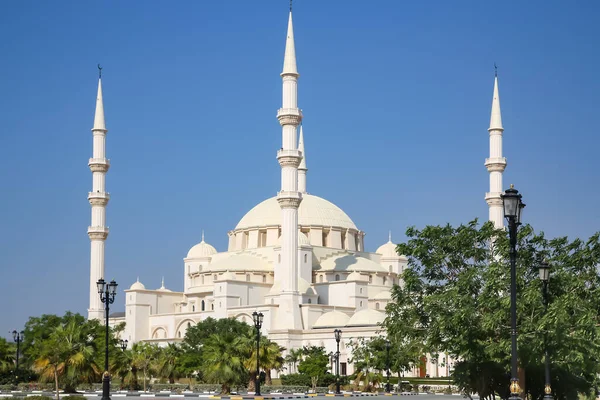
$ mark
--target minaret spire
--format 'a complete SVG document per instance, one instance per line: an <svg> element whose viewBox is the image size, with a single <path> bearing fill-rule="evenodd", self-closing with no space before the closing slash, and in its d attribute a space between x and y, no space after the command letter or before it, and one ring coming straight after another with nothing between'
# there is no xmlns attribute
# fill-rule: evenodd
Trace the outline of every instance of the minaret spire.
<svg viewBox="0 0 600 400"><path fill-rule="evenodd" d="M302 153L302 158L298 168L298 191L304 194L308 193L307 192L306 185L307 174L306 155L305 150L303 132L303 128L300 124L300 130L298 144L298 150Z"/></svg>
<svg viewBox="0 0 600 400"><path fill-rule="evenodd" d="M282 127L282 145L277 154L277 158L281 167L281 190L277 197L282 212L281 239L281 259L275 270L275 280L280 282L281 291L277 299L279 306L277 313L277 320L282 326L286 326L290 329L302 329L302 322L299 305L301 297L298 291L298 209L302 200L302 195L298 187L298 168L302 159L302 154L298 149L297 127L301 123L302 115L297 102L297 83L299 75L297 71L292 16L291 10L289 16L283 70L281 74L283 85L283 99L282 108L278 109L277 117Z"/></svg>
<svg viewBox="0 0 600 400"><path fill-rule="evenodd" d="M288 24L286 43L283 70L281 74L282 77L287 74L291 74L297 77L299 76L297 71L296 58L293 25L291 8L290 10Z"/></svg>
<svg viewBox="0 0 600 400"><path fill-rule="evenodd" d="M490 157L486 159L485 165L490 174L490 191L486 194L485 198L489 208L489 220L493 222L496 228L503 228L504 224L502 198L501 200L503 171L505 170L507 162L503 156L502 147L503 126L502 123L498 85L497 67L494 63L495 71L494 88L489 130L490 150Z"/></svg>
<svg viewBox="0 0 600 400"><path fill-rule="evenodd" d="M98 64L99 75L97 96L94 123L92 130L93 136L93 156L89 160L88 165L93 175L93 182L92 191L88 193L88 200L91 205L92 211L91 224L88 228L88 234L91 243L90 268L90 299L88 313L88 319L103 319L103 308L97 290L96 282L105 276L105 241L109 232L106 226L106 206L110 197L105 190L105 177L110 165L105 153L105 146L107 129L106 128L104 112L101 75L102 69Z"/></svg>

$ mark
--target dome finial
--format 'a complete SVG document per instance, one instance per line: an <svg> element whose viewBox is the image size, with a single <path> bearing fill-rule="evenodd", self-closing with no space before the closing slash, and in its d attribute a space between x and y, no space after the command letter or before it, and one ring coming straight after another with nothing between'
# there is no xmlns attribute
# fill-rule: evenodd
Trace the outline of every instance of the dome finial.
<svg viewBox="0 0 600 400"><path fill-rule="evenodd" d="M204 230L202 230L202 235L201 239L203 239L200 241L204 242Z"/></svg>
<svg viewBox="0 0 600 400"><path fill-rule="evenodd" d="M102 71L102 66L101 68L100 64L98 64L97 67L99 71L99 79L101 79Z"/></svg>
<svg viewBox="0 0 600 400"><path fill-rule="evenodd" d="M497 71L498 67L497 67L496 63L494 63L495 75L496 78L498 76Z"/></svg>
<svg viewBox="0 0 600 400"><path fill-rule="evenodd" d="M389 232L389 236L388 240L391 244L392 240L392 233L390 229Z"/></svg>
<svg viewBox="0 0 600 400"><path fill-rule="evenodd" d="M139 283L140 282L139 277L138 275L137 277L137 282Z"/></svg>
<svg viewBox="0 0 600 400"><path fill-rule="evenodd" d="M292 12L292 0L290 0L289 7L290 12Z"/></svg>
<svg viewBox="0 0 600 400"><path fill-rule="evenodd" d="M164 283L164 275L161 280L161 289L164 289L165 288Z"/></svg>

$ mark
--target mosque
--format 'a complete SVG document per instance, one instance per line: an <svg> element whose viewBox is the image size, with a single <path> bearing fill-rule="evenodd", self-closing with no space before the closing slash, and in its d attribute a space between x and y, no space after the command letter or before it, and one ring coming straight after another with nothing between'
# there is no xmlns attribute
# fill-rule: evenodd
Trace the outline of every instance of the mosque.
<svg viewBox="0 0 600 400"><path fill-rule="evenodd" d="M353 373L348 343L353 338L378 336L386 305L391 299L391 288L399 283L408 258L397 254L391 238L374 252L364 251L364 233L344 211L329 201L307 191L307 158L301 121L303 116L297 102L298 78L292 17L290 9L282 73L283 103L276 116L282 128L282 144L276 155L281 167L281 187L277 196L266 199L247 212L228 234L228 250L220 252L204 240L192 247L183 259L183 292L170 291L163 285L157 289L147 289L139 279L126 290L125 312L111 315L110 324L127 323L122 338L132 343L142 341L163 344L182 341L188 328L207 318L233 318L252 324L252 313L256 311L265 315L261 333L288 349L311 345L325 346L327 353L336 350L333 329L342 329L340 368L341 375ZM105 210L110 197L105 190L105 177L110 165L105 153L106 130L100 77L93 131L93 156L88 162L93 175L93 188L88 197L92 210L92 220L88 230L91 246L89 319L103 319L103 310L96 288L96 281L104 275L104 246L108 233ZM501 200L502 176L507 161L502 156L502 129L497 78L495 80L490 129L490 155L485 164L490 174L490 189L485 198L489 206L491 220L499 227L503 224ZM437 362L429 357L423 365L411 372L416 376L449 376L452 361L445 356Z"/></svg>

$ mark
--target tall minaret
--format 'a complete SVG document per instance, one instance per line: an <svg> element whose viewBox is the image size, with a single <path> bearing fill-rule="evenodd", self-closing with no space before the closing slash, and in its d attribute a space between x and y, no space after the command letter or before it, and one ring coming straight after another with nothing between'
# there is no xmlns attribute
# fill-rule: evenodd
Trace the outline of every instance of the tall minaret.
<svg viewBox="0 0 600 400"><path fill-rule="evenodd" d="M300 124L300 130L298 144L298 150L301 152L302 158L298 168L298 190L300 193L307 194L306 187L307 169L305 149L304 145L303 128Z"/></svg>
<svg viewBox="0 0 600 400"><path fill-rule="evenodd" d="M110 197L105 190L105 175L109 168L110 164L105 154L105 142L107 130L105 124L102 92L101 69L99 65L99 79L94 124L92 129L93 137L93 156L88 163L93 175L93 183L92 192L88 192L88 199L91 205L91 224L88 228L88 233L91 243L90 274L90 299L88 313L88 319L103 319L103 307L100 300L96 285L97 279L104 278L104 267L105 241L108 235L106 224L105 210Z"/></svg>
<svg viewBox="0 0 600 400"><path fill-rule="evenodd" d="M485 199L489 207L489 220L493 222L496 228L504 228L503 208L501 194L503 189L502 176L507 164L506 159L502 155L502 137L503 133L498 86L498 77L496 72L495 76L493 98L489 131L490 139L490 157L486 159L485 165L490 174L490 192L486 193Z"/></svg>
<svg viewBox="0 0 600 400"><path fill-rule="evenodd" d="M279 307L277 314L277 324L288 329L301 329L302 325L299 306L300 300L298 289L298 209L302 199L302 195L298 190L298 168L302 158L302 154L297 148L297 128L303 118L297 103L297 82L299 75L297 71L291 7L290 8L283 70L281 74L283 83L283 95L282 108L278 110L277 117L282 127L282 147L277 153L277 158L282 169L281 178L281 190L278 194L277 199L282 210L281 243L281 260L275 272L275 280L280 282L281 292L278 299Z"/></svg>

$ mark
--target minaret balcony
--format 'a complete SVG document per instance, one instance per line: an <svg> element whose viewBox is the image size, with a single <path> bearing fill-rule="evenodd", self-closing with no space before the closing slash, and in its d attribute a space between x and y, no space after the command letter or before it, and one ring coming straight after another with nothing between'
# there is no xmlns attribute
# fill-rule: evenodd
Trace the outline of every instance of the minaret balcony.
<svg viewBox="0 0 600 400"><path fill-rule="evenodd" d="M109 194L105 192L101 192L97 191L98 192L88 192L88 199L91 205L100 205L102 206L107 204L110 199L110 195Z"/></svg>
<svg viewBox="0 0 600 400"><path fill-rule="evenodd" d="M110 160L105 158L90 158L88 162L88 165L92 172L107 172L110 167Z"/></svg>
<svg viewBox="0 0 600 400"><path fill-rule="evenodd" d="M301 152L299 150L283 149L279 149L277 153L277 159L282 167L286 167L291 166L297 168L301 162L302 156Z"/></svg>
<svg viewBox="0 0 600 400"><path fill-rule="evenodd" d="M501 193L499 192L486 192L485 196L485 200L489 206L502 206L502 202Z"/></svg>
<svg viewBox="0 0 600 400"><path fill-rule="evenodd" d="M303 117L301 110L297 108L280 108L277 112L277 117L281 125L299 125Z"/></svg>
<svg viewBox="0 0 600 400"><path fill-rule="evenodd" d="M496 157L492 158L487 158L485 161L485 166L488 170L489 172L493 172L498 171L502 172L506 169L507 162L505 157Z"/></svg>
<svg viewBox="0 0 600 400"><path fill-rule="evenodd" d="M104 240L107 238L109 231L108 227L98 226L89 226L87 232L90 239L92 240L96 239L97 240Z"/></svg>

